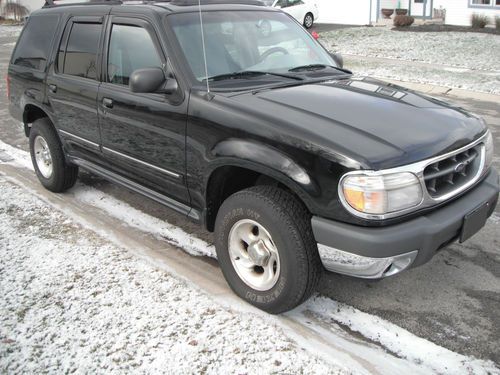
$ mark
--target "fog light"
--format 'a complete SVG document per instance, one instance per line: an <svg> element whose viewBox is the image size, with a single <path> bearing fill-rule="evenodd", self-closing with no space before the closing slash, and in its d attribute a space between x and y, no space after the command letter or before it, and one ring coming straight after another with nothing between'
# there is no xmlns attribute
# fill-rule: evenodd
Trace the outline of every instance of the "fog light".
<svg viewBox="0 0 500 375"><path fill-rule="evenodd" d="M382 278L394 275L408 268L413 262L418 254L417 250L403 254L391 257L379 258L366 257L340 250L320 244L318 244L318 249L320 257L325 268L329 271L347 275L361 278L374 279Z"/></svg>

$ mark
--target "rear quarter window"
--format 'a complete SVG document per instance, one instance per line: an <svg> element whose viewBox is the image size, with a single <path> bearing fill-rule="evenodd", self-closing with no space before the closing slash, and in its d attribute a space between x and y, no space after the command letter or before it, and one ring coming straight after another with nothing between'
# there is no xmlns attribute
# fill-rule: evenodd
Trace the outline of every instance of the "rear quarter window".
<svg viewBox="0 0 500 375"><path fill-rule="evenodd" d="M36 70L44 71L47 65L47 60L50 53L51 47L57 27L59 19L59 15L36 15L30 17L27 24L20 37L10 62L15 65L22 66Z"/></svg>

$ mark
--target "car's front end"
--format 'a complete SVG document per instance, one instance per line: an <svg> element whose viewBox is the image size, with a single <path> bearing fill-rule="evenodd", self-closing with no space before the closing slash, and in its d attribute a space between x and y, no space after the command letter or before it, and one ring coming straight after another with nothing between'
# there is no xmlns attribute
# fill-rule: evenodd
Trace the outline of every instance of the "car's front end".
<svg viewBox="0 0 500 375"><path fill-rule="evenodd" d="M345 223L341 223L313 216L312 225L321 258L326 270L364 278L380 278L396 274L412 266L418 266L430 260L438 250L456 240L465 241L483 227L487 219L493 212L497 204L499 189L499 175L491 166L493 155L493 141L492 134L488 131L477 140L457 150L411 164L386 170L372 171L363 170L350 172L343 176L338 186L339 196L344 207L355 216L373 220L402 217L410 213L426 210L431 211L396 224L382 227L363 227Z"/></svg>

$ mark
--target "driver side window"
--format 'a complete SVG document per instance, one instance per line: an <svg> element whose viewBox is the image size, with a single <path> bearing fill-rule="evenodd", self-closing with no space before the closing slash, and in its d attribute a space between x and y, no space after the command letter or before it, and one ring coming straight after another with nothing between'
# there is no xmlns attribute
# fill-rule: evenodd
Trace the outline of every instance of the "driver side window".
<svg viewBox="0 0 500 375"><path fill-rule="evenodd" d="M288 0L279 0L276 5L282 8L285 8L289 6L288 4Z"/></svg>
<svg viewBox="0 0 500 375"><path fill-rule="evenodd" d="M129 25L113 24L111 34L109 45L107 75L108 73L108 82L116 84L125 85L129 85L129 77L135 69L161 67L162 63L151 37L147 30L141 27Z"/></svg>

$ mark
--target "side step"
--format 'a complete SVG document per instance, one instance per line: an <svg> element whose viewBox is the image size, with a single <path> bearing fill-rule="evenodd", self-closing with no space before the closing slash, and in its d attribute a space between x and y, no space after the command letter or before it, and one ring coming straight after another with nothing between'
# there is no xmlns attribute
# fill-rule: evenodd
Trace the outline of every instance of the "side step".
<svg viewBox="0 0 500 375"><path fill-rule="evenodd" d="M202 217L200 211L157 192L141 185L133 181L93 163L79 158L71 157L71 162L82 168L102 177L114 183L116 183L142 195L143 195L186 216L191 220L200 224Z"/></svg>

